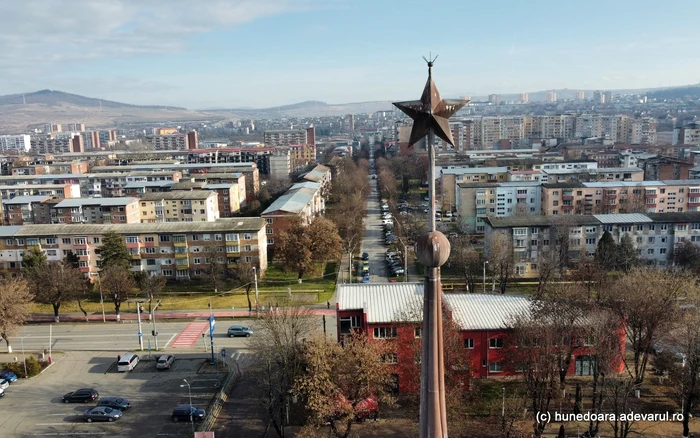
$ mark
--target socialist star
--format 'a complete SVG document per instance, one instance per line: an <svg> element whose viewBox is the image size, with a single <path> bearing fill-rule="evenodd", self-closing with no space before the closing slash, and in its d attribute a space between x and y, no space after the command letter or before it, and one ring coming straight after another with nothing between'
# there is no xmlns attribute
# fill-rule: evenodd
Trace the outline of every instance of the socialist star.
<svg viewBox="0 0 700 438"><path fill-rule="evenodd" d="M446 142L454 146L454 141L449 126L449 118L470 101L466 100L448 100L442 99L432 78L432 63L429 63L429 75L420 100L397 102L392 104L410 117L414 121L409 142L409 146L413 145L421 139L428 135L430 128L440 138Z"/></svg>

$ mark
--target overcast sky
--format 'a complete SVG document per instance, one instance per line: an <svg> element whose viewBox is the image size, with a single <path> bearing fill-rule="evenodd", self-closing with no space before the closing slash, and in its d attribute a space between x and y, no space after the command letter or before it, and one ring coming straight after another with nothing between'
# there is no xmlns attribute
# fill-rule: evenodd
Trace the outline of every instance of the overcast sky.
<svg viewBox="0 0 700 438"><path fill-rule="evenodd" d="M312 100L339 103L379 100L405 100L418 98L427 73L421 55L439 54L434 74L443 97L536 91L555 88L592 89L642 88L700 83L700 27L697 23L697 3L689 1L607 0L567 1L469 0L1 0L0 8L3 24L0 40L0 95L28 92L46 88L128 103L174 105L197 109L212 107L267 107Z"/></svg>

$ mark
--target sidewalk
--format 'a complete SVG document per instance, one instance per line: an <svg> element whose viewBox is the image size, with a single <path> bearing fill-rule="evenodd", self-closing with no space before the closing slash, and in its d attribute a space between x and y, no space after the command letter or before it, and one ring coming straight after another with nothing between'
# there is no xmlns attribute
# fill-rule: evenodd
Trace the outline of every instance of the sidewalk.
<svg viewBox="0 0 700 438"><path fill-rule="evenodd" d="M156 320L179 319L208 319L212 312L208 309L191 310L160 312L155 312ZM248 312L248 310L238 310L214 309L213 313L216 318L246 318L255 317L256 311ZM329 310L326 305L315 305L310 309L310 313L314 315L335 315L335 309L333 301ZM60 322L84 322L86 319L82 313L66 313L60 315ZM54 318L53 314L31 314L26 322L34 323L48 322L54 322ZM120 318L122 321L129 320L137 320L139 315L134 311L120 313ZM102 313L88 313L87 317L89 321L102 321ZM113 313L105 313L105 321L116 321L116 315ZM141 316L143 320L148 320L148 312Z"/></svg>

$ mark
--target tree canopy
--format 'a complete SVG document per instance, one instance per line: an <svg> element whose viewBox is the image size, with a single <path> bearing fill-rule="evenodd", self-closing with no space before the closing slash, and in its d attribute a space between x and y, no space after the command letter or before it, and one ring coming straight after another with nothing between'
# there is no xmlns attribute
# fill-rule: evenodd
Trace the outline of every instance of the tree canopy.
<svg viewBox="0 0 700 438"><path fill-rule="evenodd" d="M115 232L111 231L102 236L102 245L96 250L100 257L99 264L100 268L104 269L108 266L113 265L119 266L128 269L130 265L131 256L127 248L123 237Z"/></svg>

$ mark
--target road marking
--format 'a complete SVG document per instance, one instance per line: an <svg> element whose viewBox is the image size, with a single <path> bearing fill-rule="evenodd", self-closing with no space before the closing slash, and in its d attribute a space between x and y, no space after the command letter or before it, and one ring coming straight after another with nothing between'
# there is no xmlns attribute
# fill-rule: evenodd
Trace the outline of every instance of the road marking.
<svg viewBox="0 0 700 438"><path fill-rule="evenodd" d="M72 425L81 424L83 423L71 422L62 422L58 423L37 423L34 425L39 426L46 426L65 425ZM73 416L71 415L65 415L68 416Z"/></svg>
<svg viewBox="0 0 700 438"><path fill-rule="evenodd" d="M209 321L204 322L200 321L198 322L192 322L188 324L176 338L171 345L171 348L188 348L193 346L198 341L202 334L209 326Z"/></svg>
<svg viewBox="0 0 700 438"><path fill-rule="evenodd" d="M166 343L163 347L163 348L167 348L169 344L173 341L177 334L178 333L176 333L171 336L171 337Z"/></svg>
<svg viewBox="0 0 700 438"><path fill-rule="evenodd" d="M55 432L51 433L35 433L30 435L33 436L66 436L87 435L106 435L106 432L64 432L60 433Z"/></svg>

